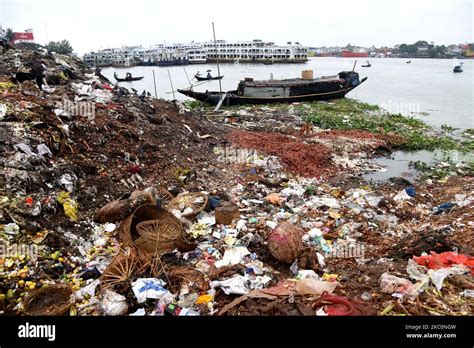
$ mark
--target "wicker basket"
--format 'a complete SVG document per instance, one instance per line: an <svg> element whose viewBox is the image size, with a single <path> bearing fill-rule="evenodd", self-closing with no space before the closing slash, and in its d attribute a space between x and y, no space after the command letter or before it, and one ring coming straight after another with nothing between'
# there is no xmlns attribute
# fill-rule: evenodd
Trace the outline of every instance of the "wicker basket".
<svg viewBox="0 0 474 348"><path fill-rule="evenodd" d="M174 198L174 196L168 191L164 188L162 187L160 187L156 189L156 200L161 200L161 205L164 207L168 205Z"/></svg>
<svg viewBox="0 0 474 348"><path fill-rule="evenodd" d="M171 201L167 208L171 211L176 210L181 212L183 217L188 217L196 215L205 209L208 199L206 195L201 193L186 193L179 195ZM190 210L192 211L184 213L185 211Z"/></svg>
<svg viewBox="0 0 474 348"><path fill-rule="evenodd" d="M61 316L67 313L73 301L72 297L73 293L72 289L66 285L59 284L57 285L48 285L29 294L25 299L23 303L25 314L32 316Z"/></svg>
<svg viewBox="0 0 474 348"><path fill-rule="evenodd" d="M176 240L182 240L183 236L183 229L180 223L170 220L150 220L139 223L136 227L139 237L134 242L135 246L141 251L153 256L163 255L172 251L176 248Z"/></svg>
<svg viewBox="0 0 474 348"><path fill-rule="evenodd" d="M230 225L234 219L239 219L240 217L240 212L238 206L232 203L228 202L222 202L215 210L215 215L216 223L220 225Z"/></svg>
<svg viewBox="0 0 474 348"><path fill-rule="evenodd" d="M209 288L209 283L205 279L205 275L193 267L187 266L177 266L170 269L168 273L168 278L173 287L179 289L184 285L195 284L193 285L202 291L207 291Z"/></svg>
<svg viewBox="0 0 474 348"><path fill-rule="evenodd" d="M127 253L123 252L119 252L112 261L107 267L104 271L101 276L101 281L100 286L101 290L112 288L117 285L126 285L130 281L132 276L136 274L140 270L141 266L141 260L135 252Z"/></svg>
<svg viewBox="0 0 474 348"><path fill-rule="evenodd" d="M172 214L164 209L160 208L155 205L144 205L139 207L128 217L123 221L119 228L118 233L118 237L120 241L126 245L130 246L134 246L134 241L140 237L137 231L136 226L140 223L144 221L157 220L164 221L168 221L174 224L178 224L182 228L181 222Z"/></svg>

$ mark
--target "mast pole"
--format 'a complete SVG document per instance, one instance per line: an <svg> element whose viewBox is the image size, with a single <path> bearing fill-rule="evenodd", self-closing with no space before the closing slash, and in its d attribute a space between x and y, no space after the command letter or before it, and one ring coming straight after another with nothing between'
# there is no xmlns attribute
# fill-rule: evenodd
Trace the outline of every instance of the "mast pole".
<svg viewBox="0 0 474 348"><path fill-rule="evenodd" d="M212 22L213 33L214 39L215 50L216 56L216 60L218 72L218 77L220 77L221 76L220 71L219 61L218 54L217 43L216 39L214 22ZM219 83L220 92L222 95L222 86L221 79L218 79Z"/></svg>

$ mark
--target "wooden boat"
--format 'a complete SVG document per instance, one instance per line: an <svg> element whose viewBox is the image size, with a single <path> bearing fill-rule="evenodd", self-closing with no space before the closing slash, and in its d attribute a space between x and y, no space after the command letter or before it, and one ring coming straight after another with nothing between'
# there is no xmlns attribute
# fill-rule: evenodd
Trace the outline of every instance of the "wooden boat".
<svg viewBox="0 0 474 348"><path fill-rule="evenodd" d="M303 102L319 100L327 100L341 98L367 80L367 77L360 80L357 72L346 71L342 72L335 76L324 77L308 80L299 79L255 81L252 79L247 79L239 83L237 90L228 91L223 93L215 91L197 92L190 89L178 89L179 93L206 103L217 105L222 101L222 105L230 106L234 105L255 104L284 103Z"/></svg>
<svg viewBox="0 0 474 348"><path fill-rule="evenodd" d="M405 63L410 64L411 64L411 60L410 60Z"/></svg>
<svg viewBox="0 0 474 348"><path fill-rule="evenodd" d="M366 67L370 68L371 66L371 64L368 60L367 63L365 65L361 65L361 67Z"/></svg>
<svg viewBox="0 0 474 348"><path fill-rule="evenodd" d="M453 72L456 73L462 73L463 71L463 63L462 63L455 65L455 67L453 68Z"/></svg>
<svg viewBox="0 0 474 348"><path fill-rule="evenodd" d="M209 77L204 77L197 75L195 75L195 78L199 81L207 81L216 80L220 80L225 76L211 77L213 76Z"/></svg>
<svg viewBox="0 0 474 348"><path fill-rule="evenodd" d="M125 78L119 78L117 74L115 73L114 72L114 77L117 81L118 82L129 82L142 80L145 77L132 77L128 72Z"/></svg>

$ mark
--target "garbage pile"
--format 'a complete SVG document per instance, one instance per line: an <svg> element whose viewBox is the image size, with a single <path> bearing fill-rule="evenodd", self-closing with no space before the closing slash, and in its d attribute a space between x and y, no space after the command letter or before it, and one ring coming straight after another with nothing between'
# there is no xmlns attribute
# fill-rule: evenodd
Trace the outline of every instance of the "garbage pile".
<svg viewBox="0 0 474 348"><path fill-rule="evenodd" d="M293 133L279 134L252 127L240 129L208 120L175 105L110 84L76 58L29 51L7 51L0 63L1 160L0 231L4 246L0 262L0 310L5 314L48 315L130 315L138 316L241 315L467 315L473 312L474 269L473 220L474 182L471 176L411 182L398 178L386 183L368 183L356 175L376 148L389 145L386 140L363 132L320 134L316 137ZM45 83L11 81L12 73L39 74ZM85 109L77 114L68 103L92 103L93 116ZM227 152L229 147L248 151Z"/></svg>

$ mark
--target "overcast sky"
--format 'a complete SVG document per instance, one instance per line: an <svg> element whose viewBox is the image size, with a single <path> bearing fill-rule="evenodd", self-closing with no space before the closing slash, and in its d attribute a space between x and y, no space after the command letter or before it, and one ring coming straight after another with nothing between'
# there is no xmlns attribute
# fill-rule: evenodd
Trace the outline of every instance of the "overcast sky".
<svg viewBox="0 0 474 348"><path fill-rule="evenodd" d="M76 0L0 0L0 25L19 31L32 28L39 44L68 38L77 53L82 54L95 49L128 45L140 45L147 46L158 43L183 43L205 41L212 39L212 20L216 24L217 39L236 40L251 40L257 38L282 44L288 41L298 41L307 46L326 46L351 44L365 46L391 46L402 43L412 43L418 40L433 41L438 44L474 42L473 21L474 13L473 0L326 0L322 1L308 0L196 0L192 1L154 0Z"/></svg>

